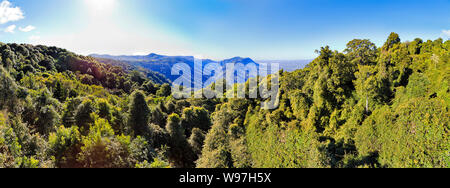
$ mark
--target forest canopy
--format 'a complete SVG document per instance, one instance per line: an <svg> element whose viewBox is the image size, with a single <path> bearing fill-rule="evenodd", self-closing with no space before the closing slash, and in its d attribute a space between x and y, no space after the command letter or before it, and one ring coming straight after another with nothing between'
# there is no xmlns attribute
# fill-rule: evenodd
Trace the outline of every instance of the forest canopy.
<svg viewBox="0 0 450 188"><path fill-rule="evenodd" d="M378 47L368 39L357 39L350 41L343 52L334 51L327 46L317 50L318 57L305 68L292 72L280 71L279 108L270 111L260 107L261 99L174 99L165 78L158 74L133 70L122 63L81 56L60 48L22 44L0 44L0 168L244 168L382 168L431 167L450 168L449 114L450 100L450 41L441 39L424 41L420 39L402 42L398 34L392 32L383 46Z"/></svg>

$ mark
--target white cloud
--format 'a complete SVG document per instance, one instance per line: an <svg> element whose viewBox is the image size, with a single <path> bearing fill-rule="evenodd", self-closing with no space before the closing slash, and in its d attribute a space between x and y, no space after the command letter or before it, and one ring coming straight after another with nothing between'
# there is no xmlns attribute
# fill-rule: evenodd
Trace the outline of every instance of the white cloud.
<svg viewBox="0 0 450 188"><path fill-rule="evenodd" d="M5 0L0 3L0 24L4 24L9 22L11 21L15 21L19 20L24 19L24 15L20 7L13 7L11 3L9 1Z"/></svg>
<svg viewBox="0 0 450 188"><path fill-rule="evenodd" d="M444 36L449 37L450 37L450 30L443 30L442 33Z"/></svg>
<svg viewBox="0 0 450 188"><path fill-rule="evenodd" d="M12 26L8 26L5 30L4 28L4 32L9 33L14 33L16 28L16 25L10 25Z"/></svg>
<svg viewBox="0 0 450 188"><path fill-rule="evenodd" d="M19 30L23 32L29 32L35 29L37 29L33 26L30 25L24 28L20 27Z"/></svg>

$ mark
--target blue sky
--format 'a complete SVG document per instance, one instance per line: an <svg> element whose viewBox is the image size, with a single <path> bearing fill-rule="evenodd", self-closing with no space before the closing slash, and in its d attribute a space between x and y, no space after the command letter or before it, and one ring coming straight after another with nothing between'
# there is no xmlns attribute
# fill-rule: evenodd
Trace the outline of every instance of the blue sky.
<svg viewBox="0 0 450 188"><path fill-rule="evenodd" d="M425 39L450 38L450 0L444 0L312 0L62 0L0 0L0 42L11 43L9 42L54 45L85 55L95 53L118 55L123 54L141 54L156 53L170 55L192 55L203 58L222 59L238 56L274 60L307 59L315 57L314 50L326 45L340 51L344 49L347 42L355 38L370 39L379 46L383 44L390 32L398 32L404 41L419 37Z"/></svg>

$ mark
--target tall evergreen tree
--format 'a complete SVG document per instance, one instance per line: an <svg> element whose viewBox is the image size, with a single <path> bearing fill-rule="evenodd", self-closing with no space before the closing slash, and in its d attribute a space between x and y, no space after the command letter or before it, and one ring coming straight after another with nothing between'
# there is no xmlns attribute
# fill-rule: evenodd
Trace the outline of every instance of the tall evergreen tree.
<svg viewBox="0 0 450 188"><path fill-rule="evenodd" d="M96 109L93 102L90 100L88 99L84 101L79 105L75 114L75 118L77 126L81 127L83 132L85 132L89 130L89 125L94 123L94 119L90 115L96 111Z"/></svg>
<svg viewBox="0 0 450 188"><path fill-rule="evenodd" d="M168 121L166 127L168 133L170 138L169 147L170 147L169 152L169 159L171 160L175 167L193 167L195 158L194 154L187 141L185 134L185 129L181 125L181 119L178 114L173 114L168 117Z"/></svg>
<svg viewBox="0 0 450 188"><path fill-rule="evenodd" d="M133 130L135 135L144 135L148 129L148 125L150 116L150 109L145 99L145 94L141 91L136 91L131 94L130 98L129 111L128 126Z"/></svg>

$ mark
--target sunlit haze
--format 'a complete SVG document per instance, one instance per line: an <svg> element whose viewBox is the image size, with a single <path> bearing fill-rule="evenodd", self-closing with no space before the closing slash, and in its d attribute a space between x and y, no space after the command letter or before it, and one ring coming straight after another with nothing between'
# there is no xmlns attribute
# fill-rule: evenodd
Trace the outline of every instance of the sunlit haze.
<svg viewBox="0 0 450 188"><path fill-rule="evenodd" d="M404 41L420 37L426 40L441 37L445 39L449 37L450 13L450 2L445 0L420 1L414 0L377 1L373 0L361 1L306 0L302 1L292 0L263 0L257 1L209 0L48 0L3 0L1 9L10 10L8 14L2 13L0 41L6 42L54 45L85 55L93 53L122 55L157 53L168 55L190 55L215 59L222 59L237 56L250 57L257 59L287 60L292 59L309 59L317 56L313 51L328 44L332 49L341 50L345 48L346 42L354 38L369 38L379 46L383 43L390 32L398 32Z"/></svg>

